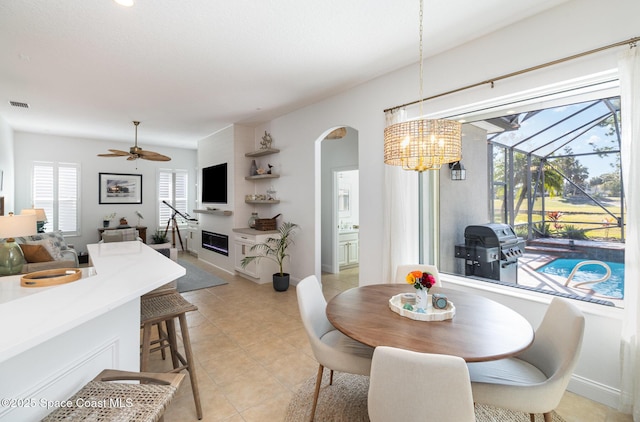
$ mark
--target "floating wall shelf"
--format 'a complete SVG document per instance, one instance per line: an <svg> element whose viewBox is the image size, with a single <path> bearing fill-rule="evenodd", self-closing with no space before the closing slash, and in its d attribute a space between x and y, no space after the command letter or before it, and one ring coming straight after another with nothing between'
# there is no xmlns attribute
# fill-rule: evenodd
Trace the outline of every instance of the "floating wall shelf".
<svg viewBox="0 0 640 422"><path fill-rule="evenodd" d="M245 154L246 157L258 157L273 154L278 153L281 151L280 150L273 148L264 148L266 149L261 149L246 153Z"/></svg>
<svg viewBox="0 0 640 422"><path fill-rule="evenodd" d="M280 200L245 200L245 203L250 204L276 204L280 203Z"/></svg>
<svg viewBox="0 0 640 422"><path fill-rule="evenodd" d="M281 176L277 174L263 174L261 175L247 176L246 175L245 180L254 180L267 179L278 178Z"/></svg>
<svg viewBox="0 0 640 422"><path fill-rule="evenodd" d="M232 215L232 211L228 210L215 210L201 209L197 209L192 211L195 213L210 214L225 216L228 216Z"/></svg>

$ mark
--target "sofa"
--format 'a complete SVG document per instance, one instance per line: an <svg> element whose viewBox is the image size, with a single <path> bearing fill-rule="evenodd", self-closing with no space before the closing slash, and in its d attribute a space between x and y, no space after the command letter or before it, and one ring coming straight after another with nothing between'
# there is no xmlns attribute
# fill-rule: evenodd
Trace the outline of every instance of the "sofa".
<svg viewBox="0 0 640 422"><path fill-rule="evenodd" d="M77 252L66 243L61 231L52 231L54 232L40 233L25 237L16 237L15 240L20 246L25 257L25 262L22 269L23 274L44 270L63 268L75 268L79 267L79 262ZM0 239L3 243L6 239Z"/></svg>

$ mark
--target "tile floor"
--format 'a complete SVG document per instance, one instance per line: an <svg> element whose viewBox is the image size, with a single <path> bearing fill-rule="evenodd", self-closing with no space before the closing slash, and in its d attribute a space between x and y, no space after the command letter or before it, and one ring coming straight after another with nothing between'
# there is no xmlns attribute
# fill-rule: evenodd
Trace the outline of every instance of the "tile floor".
<svg viewBox="0 0 640 422"><path fill-rule="evenodd" d="M198 306L198 311L189 313L188 318L192 344L197 362L197 373L204 416L203 421L250 422L278 421L282 420L292 394L302 382L316 375L317 367L300 320L294 286L285 292L275 292L270 284L259 285L237 276L232 276L200 262L190 255L182 254L181 259L185 259L226 280L230 284L184 293L185 298ZM568 422L632 422L631 416L619 414L612 409L567 392L557 411ZM190 385L187 378L164 415L166 422L197 421ZM357 284L357 269L323 277L324 294L328 299L342 291ZM169 361L162 361L158 352L152 355L152 370L162 370L170 366Z"/></svg>

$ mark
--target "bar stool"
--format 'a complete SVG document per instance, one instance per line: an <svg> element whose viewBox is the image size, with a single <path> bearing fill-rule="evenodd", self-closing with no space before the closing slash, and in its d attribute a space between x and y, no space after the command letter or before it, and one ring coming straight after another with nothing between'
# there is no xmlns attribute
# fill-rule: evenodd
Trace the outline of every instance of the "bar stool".
<svg viewBox="0 0 640 422"><path fill-rule="evenodd" d="M164 412L177 390L185 375L181 374L153 373L143 373L113 370L108 369L101 372L98 376L88 383L67 401L71 405L56 409L42 420L48 422L59 421L78 420L113 421L148 422L162 421ZM139 384L112 382L117 380L128 381L135 380L143 382Z"/></svg>
<svg viewBox="0 0 640 422"><path fill-rule="evenodd" d="M150 352L169 347L174 370L170 371L175 373L188 369L198 419L202 419L202 411L198 388L195 366L186 318L186 313L197 310L196 306L184 299L176 290L172 290L141 296L141 327L143 331L141 357L141 371L148 371ZM179 352L175 326L175 318L179 319L184 350L184 356ZM160 339L151 341L151 332L154 325L158 326ZM166 326L166 333L160 329L163 322ZM152 344L160 344L152 350Z"/></svg>

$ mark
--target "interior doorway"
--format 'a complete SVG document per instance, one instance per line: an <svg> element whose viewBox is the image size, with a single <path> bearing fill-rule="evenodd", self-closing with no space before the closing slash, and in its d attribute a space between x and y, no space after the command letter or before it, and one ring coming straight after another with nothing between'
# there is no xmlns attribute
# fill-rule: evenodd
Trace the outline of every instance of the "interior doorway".
<svg viewBox="0 0 640 422"><path fill-rule="evenodd" d="M349 280L355 280L355 286L358 279L359 195L358 160L358 133L354 128L344 127L339 136L329 136L338 130L330 131L329 135L320 140L320 190L321 194L320 203L320 267L323 278L327 275L340 276L341 268L349 271Z"/></svg>

